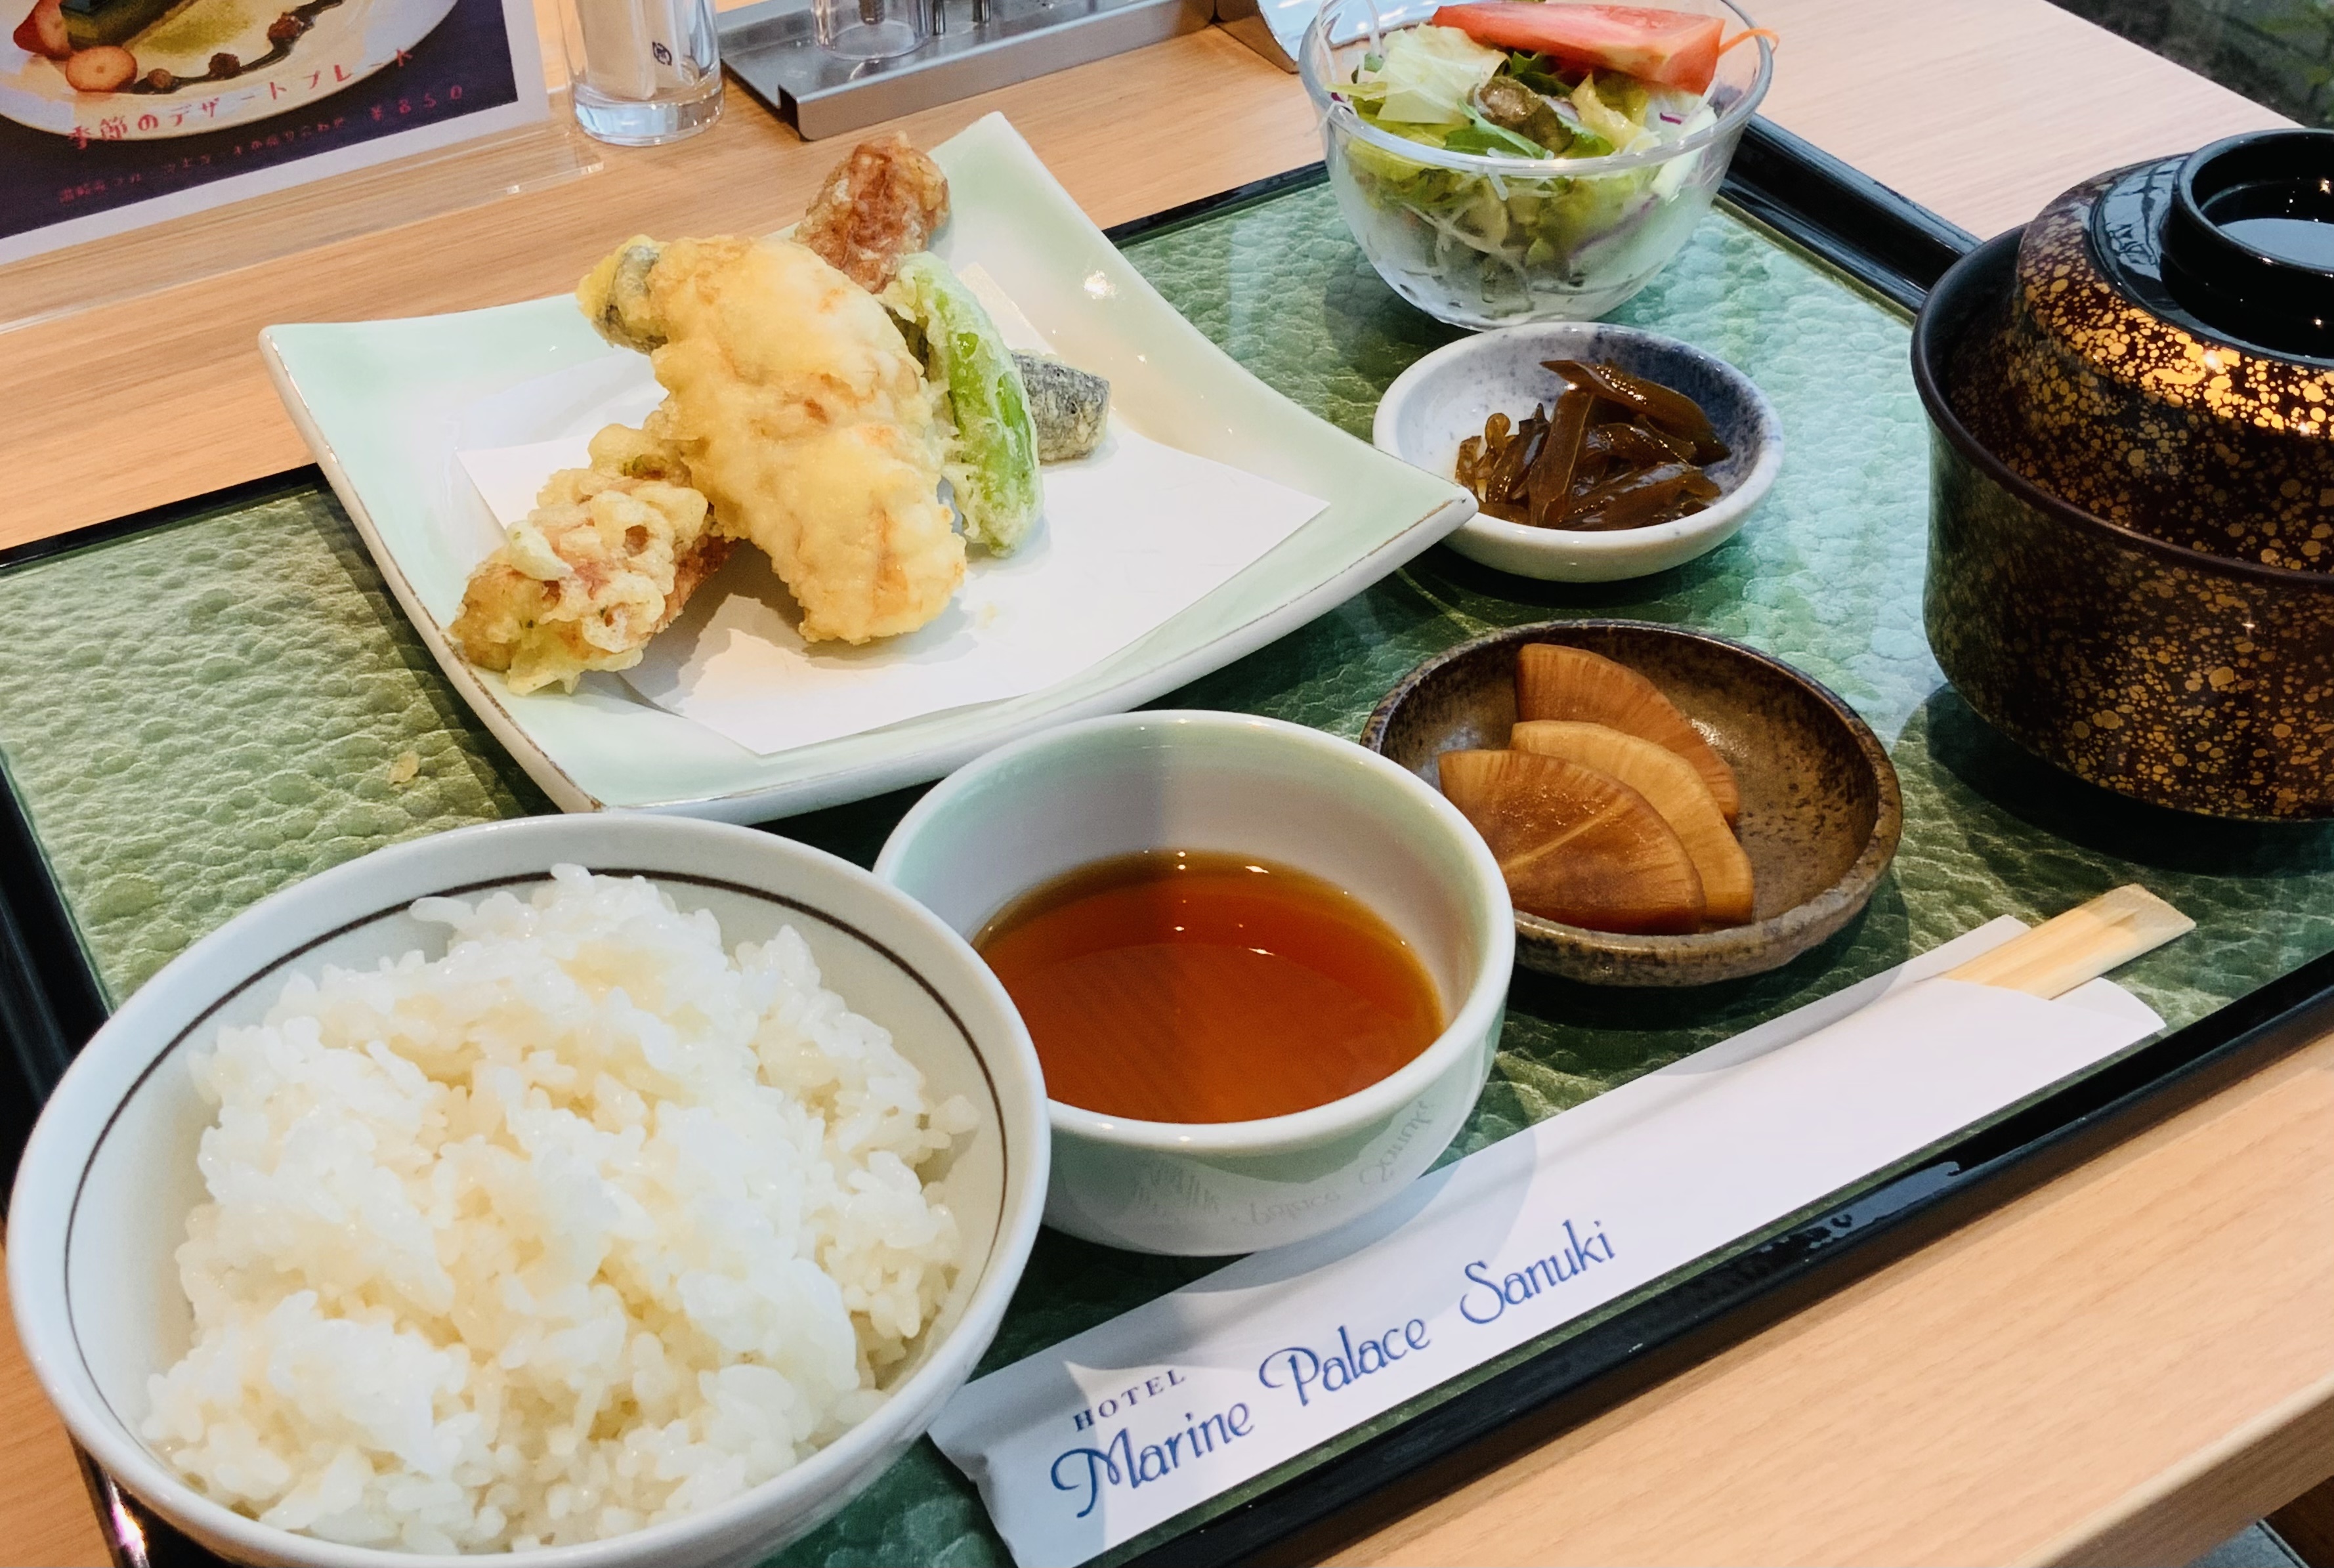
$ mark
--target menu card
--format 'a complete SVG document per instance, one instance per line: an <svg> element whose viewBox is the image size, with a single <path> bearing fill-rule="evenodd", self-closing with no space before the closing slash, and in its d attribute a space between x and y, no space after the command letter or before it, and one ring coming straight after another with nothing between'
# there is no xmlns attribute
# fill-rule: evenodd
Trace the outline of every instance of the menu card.
<svg viewBox="0 0 2334 1568"><path fill-rule="evenodd" d="M550 116L534 8L526 0L106 0L76 6L71 21L48 0L0 0L0 264L535 122Z"/></svg>
<svg viewBox="0 0 2334 1568"><path fill-rule="evenodd" d="M2117 985L2098 979L2055 1001L1938 976L2025 929L2006 917L1899 967L1646 1075L1430 1174L1384 1207L1326 1236L1250 1257L968 1385L944 1409L931 1436L971 1478L1021 1568L1076 1564L1707 1254L1793 1213L2157 1032L2163 1020Z"/></svg>

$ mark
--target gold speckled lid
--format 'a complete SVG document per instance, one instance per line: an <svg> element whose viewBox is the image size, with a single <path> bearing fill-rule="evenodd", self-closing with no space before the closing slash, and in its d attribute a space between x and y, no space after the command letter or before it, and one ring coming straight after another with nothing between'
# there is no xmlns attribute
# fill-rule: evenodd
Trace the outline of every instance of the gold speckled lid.
<svg viewBox="0 0 2334 1568"><path fill-rule="evenodd" d="M2136 530L2213 554L2301 570L2334 570L2334 265L2325 273L2325 317L2312 320L2310 268L2287 265L2284 293L2253 273L2213 288L2194 280L2197 266L2234 267L2213 248L2224 235L2183 246L2178 221L2203 168L2262 139L2238 138L2191 156L2120 171L2076 187L2049 205L2025 231L2000 339L1970 358L1955 403L1971 410L2004 462L2062 498ZM2322 161L2334 187L2334 132L2275 132ZM2334 239L2334 194L2329 194L2325 221L2293 219ZM2247 332L2277 337L2285 348L2255 341Z"/></svg>

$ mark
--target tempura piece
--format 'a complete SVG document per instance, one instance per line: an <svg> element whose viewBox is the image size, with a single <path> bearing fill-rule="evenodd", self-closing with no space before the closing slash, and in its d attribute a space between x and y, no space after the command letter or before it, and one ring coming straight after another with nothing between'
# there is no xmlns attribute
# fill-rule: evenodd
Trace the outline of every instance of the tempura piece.
<svg viewBox="0 0 2334 1568"><path fill-rule="evenodd" d="M890 284L903 258L924 249L946 218L950 200L946 178L934 161L897 132L861 144L830 173L796 232L795 238L872 293L880 293Z"/></svg>
<svg viewBox="0 0 2334 1568"><path fill-rule="evenodd" d="M803 246L786 240L715 239L628 242L597 266L577 291L585 315L613 342L656 341L651 364L670 396L645 424L644 437L683 466L712 507L719 532L761 546L801 607L803 639L861 642L914 630L940 614L964 575L965 554L950 507L939 498L943 433L933 391L891 317L873 296Z"/></svg>
<svg viewBox="0 0 2334 1568"><path fill-rule="evenodd" d="M1040 460L1046 464L1086 457L1100 444L1106 424L1110 388L1108 380L1047 356L1017 351L1014 356L1027 394Z"/></svg>
<svg viewBox="0 0 2334 1568"><path fill-rule="evenodd" d="M623 477L593 469L569 469L553 475L527 518L509 528L506 542L474 571L449 633L467 659L482 668L504 673L511 690L521 695L555 683L570 691L586 670L619 670L636 665L648 640L677 615L694 589L720 564L730 546L709 531L707 498L693 489L656 480Z"/></svg>
<svg viewBox="0 0 2334 1568"><path fill-rule="evenodd" d="M665 341L655 328L647 295L649 276L662 251L659 243L644 236L636 236L623 243L595 266L578 289L578 298L595 330L611 343L643 353L650 353Z"/></svg>
<svg viewBox="0 0 2334 1568"><path fill-rule="evenodd" d="M693 486L693 478L683 457L672 444L640 429L612 423L594 434L588 446L592 467L603 473L635 478L661 480L676 486Z"/></svg>
<svg viewBox="0 0 2334 1568"><path fill-rule="evenodd" d="M945 446L945 471L969 540L1005 554L1019 543L1043 513L1037 438L1019 370L1001 334L977 297L939 257L926 251L905 258L882 299L893 313L912 324L911 336L921 340L930 380L943 390L950 428Z"/></svg>

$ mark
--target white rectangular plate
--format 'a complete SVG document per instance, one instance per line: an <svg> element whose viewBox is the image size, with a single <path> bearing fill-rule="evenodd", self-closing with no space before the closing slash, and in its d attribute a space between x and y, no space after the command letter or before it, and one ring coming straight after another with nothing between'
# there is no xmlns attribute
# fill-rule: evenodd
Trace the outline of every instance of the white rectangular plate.
<svg viewBox="0 0 2334 1568"><path fill-rule="evenodd" d="M1071 678L1026 697L962 707L782 753L759 756L636 697L612 676L588 676L574 694L511 695L497 677L471 669L445 638L470 567L494 536L492 521L454 455L457 413L553 370L625 353L601 341L566 295L464 313L396 321L272 326L261 334L261 351L289 411L391 588L456 689L563 810L643 809L756 822L935 778L994 746L1066 719L1133 707L1288 633L1393 571L1461 524L1474 509L1463 490L1387 457L1295 406L1233 361L1170 306L1089 221L1003 118L992 114L933 150L950 179L953 216L936 248L955 265L981 265L1066 360L1112 380L1114 408L1148 436L1328 500L1327 508L1278 547L1169 623ZM629 231L612 219L611 245Z"/></svg>

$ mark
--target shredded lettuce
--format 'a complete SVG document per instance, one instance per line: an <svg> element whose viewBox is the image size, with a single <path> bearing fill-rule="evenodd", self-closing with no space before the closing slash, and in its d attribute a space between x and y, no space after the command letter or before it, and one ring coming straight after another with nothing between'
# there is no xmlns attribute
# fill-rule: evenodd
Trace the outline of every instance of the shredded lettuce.
<svg viewBox="0 0 2334 1568"><path fill-rule="evenodd" d="M1584 127L1618 151L1635 150L1640 143L1657 139L1644 125L1642 118L1646 99L1644 89L1626 78L1615 79L1609 75L1604 78L1606 91L1614 95L1615 101L1608 104L1598 91L1598 80L1594 76L1583 79L1569 94L1569 101ZM1633 99L1636 113L1630 112Z"/></svg>
<svg viewBox="0 0 2334 1568"><path fill-rule="evenodd" d="M1407 125L1458 128L1471 122L1471 97L1506 61L1503 52L1483 47L1458 29L1423 25L1392 34L1385 41L1382 67L1375 74L1384 90L1374 108L1378 119Z"/></svg>
<svg viewBox="0 0 2334 1568"><path fill-rule="evenodd" d="M1523 158L1538 159L1548 156L1548 149L1523 135L1490 122L1471 104L1464 105L1470 122L1446 134L1442 144L1446 150L1480 153L1502 153Z"/></svg>
<svg viewBox="0 0 2334 1568"><path fill-rule="evenodd" d="M1596 157L1676 141L1711 121L1708 106L1697 96L1647 84L1619 72L1569 72L1545 55L1486 49L1459 30L1429 24L1386 35L1382 53L1369 54L1341 93L1365 121L1379 129L1445 150L1546 159L1551 149L1486 119L1478 105L1485 84L1500 72L1543 98L1573 137L1557 156Z"/></svg>
<svg viewBox="0 0 2334 1568"><path fill-rule="evenodd" d="M1544 95L1561 96L1568 93L1572 83L1561 66L1548 56L1530 53L1510 52L1508 60L1509 73L1522 84Z"/></svg>
<svg viewBox="0 0 2334 1568"><path fill-rule="evenodd" d="M1567 151L1572 157L1606 156L1617 149L1610 139L1589 127L1569 98L1566 97L1553 101L1557 114L1571 131L1573 139Z"/></svg>

